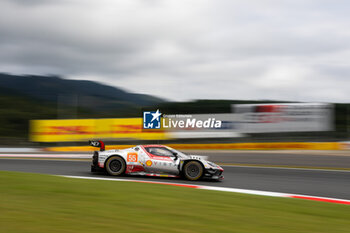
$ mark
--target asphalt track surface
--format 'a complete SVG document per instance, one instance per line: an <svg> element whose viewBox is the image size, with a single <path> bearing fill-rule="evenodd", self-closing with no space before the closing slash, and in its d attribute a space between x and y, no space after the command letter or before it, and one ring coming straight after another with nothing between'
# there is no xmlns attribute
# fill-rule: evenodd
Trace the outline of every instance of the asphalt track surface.
<svg viewBox="0 0 350 233"><path fill-rule="evenodd" d="M239 164L243 165L247 164L252 165L281 166L304 167L333 168L350 168L350 151L193 151L193 153L203 155L209 156L209 160L214 162L221 163Z"/></svg>
<svg viewBox="0 0 350 233"><path fill-rule="evenodd" d="M131 176L117 177L121 178L153 181L170 182L225 187L269 191L318 196L345 199L350 199L350 171L344 171L321 170L301 169L292 169L264 167L249 167L223 166L225 179L221 182L213 181L200 181L194 182L172 178ZM19 159L8 159L2 158L0 161L0 170L26 172L47 174L60 175L103 177L114 178L103 173L90 173L90 161L56 160Z"/></svg>
<svg viewBox="0 0 350 233"><path fill-rule="evenodd" d="M251 165L274 166L310 167L327 168L345 168L350 169L350 151L274 151L276 150L268 151L212 151L185 150L186 154L192 154L209 156L209 160L218 163L222 163L238 165ZM66 154L68 153L56 152L28 152L26 153L21 151L20 153L30 155L30 154L47 155L60 153L61 154ZM92 152L75 152L77 153L92 156ZM5 154L17 154L13 152L8 152ZM67 152L71 155L75 153Z"/></svg>

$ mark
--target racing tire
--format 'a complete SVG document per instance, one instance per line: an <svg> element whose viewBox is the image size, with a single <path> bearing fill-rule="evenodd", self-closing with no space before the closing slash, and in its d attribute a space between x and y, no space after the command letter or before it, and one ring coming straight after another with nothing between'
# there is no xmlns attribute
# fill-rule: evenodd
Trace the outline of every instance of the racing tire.
<svg viewBox="0 0 350 233"><path fill-rule="evenodd" d="M118 156L113 156L109 158L108 158L105 165L105 168L108 174L114 176L118 176L124 174L124 173L126 169L126 164L123 158L122 158Z"/></svg>
<svg viewBox="0 0 350 233"><path fill-rule="evenodd" d="M204 169L201 163L197 161L190 161L184 165L183 171L183 175L186 179L194 181L199 179L202 177L204 170Z"/></svg>

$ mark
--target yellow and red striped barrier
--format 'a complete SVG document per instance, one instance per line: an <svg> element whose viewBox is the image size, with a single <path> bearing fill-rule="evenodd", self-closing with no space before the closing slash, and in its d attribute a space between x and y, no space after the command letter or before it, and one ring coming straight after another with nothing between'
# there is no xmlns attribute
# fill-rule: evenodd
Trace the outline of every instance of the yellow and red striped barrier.
<svg viewBox="0 0 350 233"><path fill-rule="evenodd" d="M49 120L32 120L30 123L30 130L29 137L31 141L38 142L69 142L86 141L95 138L105 139L104 138L119 140L124 139L151 140L160 140L169 139L167 134L163 129L155 130L151 130L143 131L142 126L142 118L112 118L108 119L71 119Z"/></svg>
<svg viewBox="0 0 350 233"><path fill-rule="evenodd" d="M337 142L272 142L268 143L226 143L204 144L165 144L173 148L181 150L244 150L339 150L343 149L342 143ZM47 151L78 152L89 151L93 151L97 149L95 147L87 146L71 146L67 147L49 147L44 149ZM107 145L105 150L114 149L123 149L131 147L136 145Z"/></svg>

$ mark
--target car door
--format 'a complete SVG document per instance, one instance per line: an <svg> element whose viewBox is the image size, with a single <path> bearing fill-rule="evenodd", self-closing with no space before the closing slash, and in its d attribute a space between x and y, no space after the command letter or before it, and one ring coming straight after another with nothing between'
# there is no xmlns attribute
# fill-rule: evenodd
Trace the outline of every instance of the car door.
<svg viewBox="0 0 350 233"><path fill-rule="evenodd" d="M148 172L155 173L167 174L178 175L179 173L178 166L180 162L180 160L169 150L165 147L157 146L145 146L144 149L147 154L149 158L146 162L145 170Z"/></svg>

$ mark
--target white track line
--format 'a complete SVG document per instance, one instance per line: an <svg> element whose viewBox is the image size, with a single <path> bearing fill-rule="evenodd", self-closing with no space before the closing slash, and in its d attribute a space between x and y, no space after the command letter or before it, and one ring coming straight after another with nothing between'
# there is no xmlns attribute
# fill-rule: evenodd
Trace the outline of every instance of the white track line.
<svg viewBox="0 0 350 233"><path fill-rule="evenodd" d="M17 154L19 153L14 154L10 153L12 154L0 154L0 157L4 157L25 158L92 158L92 154Z"/></svg>
<svg viewBox="0 0 350 233"><path fill-rule="evenodd" d="M2 148L4 147L0 148L0 153L25 153L29 152L33 153L37 153L41 151L43 151L39 148Z"/></svg>
<svg viewBox="0 0 350 233"><path fill-rule="evenodd" d="M83 179L98 180L117 181L132 182L143 183L160 184L167 185L184 187L200 189L207 190L221 191L239 193L245 194L249 194L265 196L276 197L293 198L309 200L324 202L340 204L350 205L350 200L333 198L313 196L294 194L275 192L255 190L244 189L230 188L213 186L193 185L177 183L159 182L142 180L126 179L104 178L97 177L75 176L71 176L59 175L57 176L69 178Z"/></svg>

